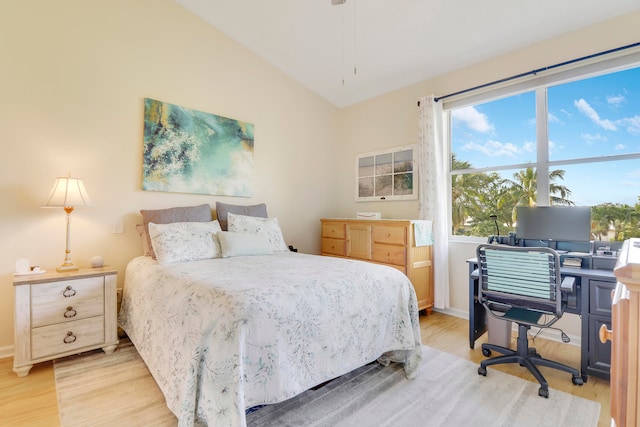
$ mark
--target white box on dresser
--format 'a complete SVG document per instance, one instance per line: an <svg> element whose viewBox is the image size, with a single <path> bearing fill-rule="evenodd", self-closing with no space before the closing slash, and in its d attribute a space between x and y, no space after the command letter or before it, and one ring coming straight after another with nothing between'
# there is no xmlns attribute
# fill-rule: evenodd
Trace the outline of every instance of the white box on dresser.
<svg viewBox="0 0 640 427"><path fill-rule="evenodd" d="M33 364L98 348L110 355L118 346L117 331L117 271L107 266L81 270L61 273L55 272L14 277L15 344L14 363L14 371L20 377L28 375Z"/></svg>

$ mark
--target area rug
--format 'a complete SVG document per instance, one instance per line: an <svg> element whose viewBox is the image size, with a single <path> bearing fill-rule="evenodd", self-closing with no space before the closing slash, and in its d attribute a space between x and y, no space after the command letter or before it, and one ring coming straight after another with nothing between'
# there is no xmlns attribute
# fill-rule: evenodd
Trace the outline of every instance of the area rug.
<svg viewBox="0 0 640 427"><path fill-rule="evenodd" d="M262 407L247 414L248 426L395 426L523 426L597 426L601 404L552 389L548 400L538 396L538 384L495 370L489 370L487 377L478 376L476 364L423 345L423 362L415 380L406 380L401 366L394 364L384 367L376 363L369 364L322 386L281 403ZM124 340L113 355L94 352L58 360L54 364L61 426L177 426L177 420L166 407L162 394L130 341Z"/></svg>

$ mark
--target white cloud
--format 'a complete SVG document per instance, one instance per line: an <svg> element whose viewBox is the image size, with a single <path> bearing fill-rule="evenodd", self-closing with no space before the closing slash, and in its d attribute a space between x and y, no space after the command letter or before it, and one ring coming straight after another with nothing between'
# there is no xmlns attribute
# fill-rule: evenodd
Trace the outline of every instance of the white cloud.
<svg viewBox="0 0 640 427"><path fill-rule="evenodd" d="M527 152L535 152L536 148L536 143L534 142L525 142L523 146L523 150ZM550 142L551 144L551 141Z"/></svg>
<svg viewBox="0 0 640 427"><path fill-rule="evenodd" d="M492 132L494 130L494 126L490 124L487 116L479 111L473 106L469 106L455 110L453 112L454 119L462 122L469 128L477 132L486 133Z"/></svg>
<svg viewBox="0 0 640 427"><path fill-rule="evenodd" d="M559 123L561 122L559 118L555 115L552 113L548 113L548 120L550 123L553 122Z"/></svg>
<svg viewBox="0 0 640 427"><path fill-rule="evenodd" d="M573 117L572 116L572 114L568 111L564 109L560 109L561 113L562 113L569 118Z"/></svg>
<svg viewBox="0 0 640 427"><path fill-rule="evenodd" d="M583 133L580 137L586 141L588 145L592 145L598 142L602 142L607 141L607 138L599 133L595 134L591 134Z"/></svg>
<svg viewBox="0 0 640 427"><path fill-rule="evenodd" d="M625 118L618 121L617 122L623 126L625 126L627 131L631 134L634 135L640 135L640 116L636 115L636 116L629 118Z"/></svg>
<svg viewBox="0 0 640 427"><path fill-rule="evenodd" d="M619 105L625 101L625 97L622 95L617 95L615 96L609 96L605 99L607 99L607 103L614 106L618 106Z"/></svg>
<svg viewBox="0 0 640 427"><path fill-rule="evenodd" d="M614 148L616 150L623 150L627 147L623 144L616 144Z"/></svg>
<svg viewBox="0 0 640 427"><path fill-rule="evenodd" d="M491 157L507 156L512 158L521 153L522 150L512 143L504 143L493 140L487 140L485 144L480 144L475 142L471 142L464 145L462 149L469 151L476 151L481 153L486 156Z"/></svg>
<svg viewBox="0 0 640 427"><path fill-rule="evenodd" d="M597 125L607 130L616 131L617 129L614 123L607 119L601 119L598 114L584 99L579 99L581 100L574 101L574 106L581 112L585 115Z"/></svg>

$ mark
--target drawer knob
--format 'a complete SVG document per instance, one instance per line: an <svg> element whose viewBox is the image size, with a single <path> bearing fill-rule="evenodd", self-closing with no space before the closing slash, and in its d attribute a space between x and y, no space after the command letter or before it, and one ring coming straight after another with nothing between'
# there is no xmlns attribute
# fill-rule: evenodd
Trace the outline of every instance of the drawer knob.
<svg viewBox="0 0 640 427"><path fill-rule="evenodd" d="M613 331L608 329L606 325L602 324L599 330L599 336L600 342L604 344L605 343L612 340L612 337Z"/></svg>
<svg viewBox="0 0 640 427"><path fill-rule="evenodd" d="M64 317L67 318L72 318L76 316L78 311L74 310L70 305L66 310L64 314Z"/></svg>
<svg viewBox="0 0 640 427"><path fill-rule="evenodd" d="M66 297L71 297L76 295L76 290L74 290L71 286L67 286L63 292L63 296Z"/></svg>
<svg viewBox="0 0 640 427"><path fill-rule="evenodd" d="M68 331L66 336L63 338L64 343L72 343L76 341L77 337L70 331Z"/></svg>

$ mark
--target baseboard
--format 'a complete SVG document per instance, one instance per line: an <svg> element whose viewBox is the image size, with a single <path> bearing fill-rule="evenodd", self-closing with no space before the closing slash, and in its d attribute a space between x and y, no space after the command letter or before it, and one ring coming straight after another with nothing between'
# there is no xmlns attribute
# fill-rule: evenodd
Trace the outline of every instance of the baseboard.
<svg viewBox="0 0 640 427"><path fill-rule="evenodd" d="M0 358L4 358L13 357L14 355L14 348L13 344L8 346L1 346L0 349Z"/></svg>
<svg viewBox="0 0 640 427"><path fill-rule="evenodd" d="M562 338L560 332L557 330L546 328L545 327L538 336L551 341L562 342ZM449 308L441 309L435 309L434 307L433 311L453 316L467 320L469 319L468 312L463 310ZM570 339L569 345L572 345L580 347L581 345L581 337L573 335L568 335ZM517 333L517 324L514 323L511 329ZM534 329L533 336L538 332Z"/></svg>

